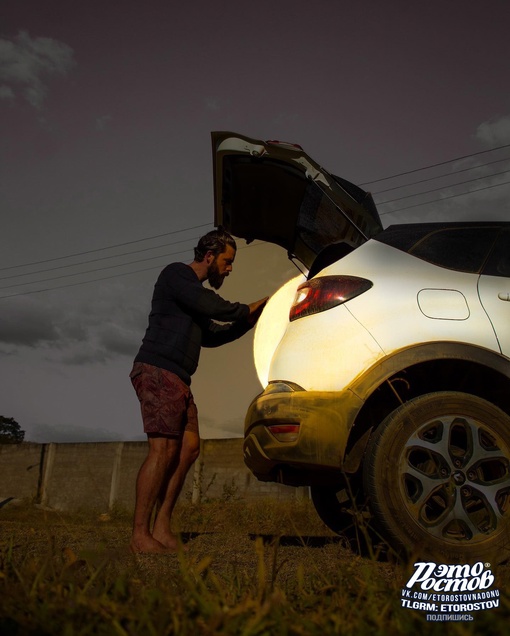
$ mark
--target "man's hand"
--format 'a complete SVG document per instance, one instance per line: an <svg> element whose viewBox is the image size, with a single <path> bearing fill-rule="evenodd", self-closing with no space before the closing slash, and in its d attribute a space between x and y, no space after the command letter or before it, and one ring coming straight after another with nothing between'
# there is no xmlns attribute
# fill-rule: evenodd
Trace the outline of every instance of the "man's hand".
<svg viewBox="0 0 510 636"><path fill-rule="evenodd" d="M269 297L264 298L249 304L250 313L247 318L248 323L249 323L251 327L255 325L263 310L267 302Z"/></svg>

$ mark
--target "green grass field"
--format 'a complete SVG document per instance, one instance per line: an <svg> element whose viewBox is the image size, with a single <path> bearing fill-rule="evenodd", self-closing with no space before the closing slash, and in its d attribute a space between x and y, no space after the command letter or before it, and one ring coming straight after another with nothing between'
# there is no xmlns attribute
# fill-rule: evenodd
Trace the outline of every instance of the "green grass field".
<svg viewBox="0 0 510 636"><path fill-rule="evenodd" d="M400 589L409 577L409 568L366 556L359 556L323 526L309 502L248 504L238 502L180 506L175 521L186 548L176 555L131 555L127 550L130 532L129 515L64 514L28 506L0 508L0 632L1 636L147 635L151 636L182 635L304 636L384 634L506 634L510 613L510 571L506 565L495 572L497 585L501 593L499 608L473 613L473 622L427 622L425 612L401 608Z"/></svg>

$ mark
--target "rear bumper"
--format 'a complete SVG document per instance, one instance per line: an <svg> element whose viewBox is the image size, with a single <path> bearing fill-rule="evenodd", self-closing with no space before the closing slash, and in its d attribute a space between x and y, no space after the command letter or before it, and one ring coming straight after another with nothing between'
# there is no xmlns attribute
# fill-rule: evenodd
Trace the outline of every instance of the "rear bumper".
<svg viewBox="0 0 510 636"><path fill-rule="evenodd" d="M246 415L245 426L244 461L257 478L263 481L275 481L292 485L311 485L331 480L332 477L341 478L345 450L350 430L355 417L362 405L362 400L350 391L334 392L297 390L274 391L274 385L270 384L265 391L253 400ZM279 424L299 424L299 434L296 441L284 442L277 440L267 427Z"/></svg>

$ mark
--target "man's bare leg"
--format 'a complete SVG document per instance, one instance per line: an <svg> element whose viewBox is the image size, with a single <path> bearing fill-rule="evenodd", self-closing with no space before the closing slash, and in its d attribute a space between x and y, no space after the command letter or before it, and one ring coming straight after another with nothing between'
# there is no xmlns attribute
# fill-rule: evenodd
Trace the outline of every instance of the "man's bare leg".
<svg viewBox="0 0 510 636"><path fill-rule="evenodd" d="M168 549L177 550L178 542L176 535L171 531L171 518L176 502L184 484L187 474L189 470L199 455L200 449L200 439L198 434L185 430L180 451L179 461L170 479L159 510L156 517L152 534L153 538Z"/></svg>
<svg viewBox="0 0 510 636"><path fill-rule="evenodd" d="M150 531L150 518L159 493L167 486L169 477L175 469L179 460L181 448L181 440L177 438L165 437L155 437L148 435L149 451L147 456L139 471L136 486L136 501L133 526L133 531L130 546L131 552L145 552L160 553L167 552L171 546L166 546L153 537Z"/></svg>

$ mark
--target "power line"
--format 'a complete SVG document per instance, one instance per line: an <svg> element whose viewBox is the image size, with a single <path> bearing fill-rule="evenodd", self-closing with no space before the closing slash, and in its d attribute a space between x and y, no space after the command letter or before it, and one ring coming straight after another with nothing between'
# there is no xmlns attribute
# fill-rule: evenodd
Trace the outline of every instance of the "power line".
<svg viewBox="0 0 510 636"><path fill-rule="evenodd" d="M82 281L40 289L14 293L6 295L0 296L0 300L19 296L23 296L77 286L85 284L97 282L134 274L160 269L161 265L158 265L151 267L118 274L113 274L108 276ZM266 244L265 242L258 242L256 243L251 243L248 245L239 247L237 251L244 249L256 247ZM181 250L181 251L153 258L160 258L177 255L187 252L187 250ZM76 276L92 272L81 272L69 275L70 276ZM46 281L34 281L30 284L35 284ZM150 259L141 259L144 260L152 260ZM127 263L126 265L133 264L131 263ZM97 272L101 270L93 270ZM101 268L104 269L111 269L109 268ZM15 287L19 285L14 285Z"/></svg>
<svg viewBox="0 0 510 636"><path fill-rule="evenodd" d="M9 266L1 267L0 271L2 271L43 264L99 252L121 247L180 233L209 226L210 222L186 228L143 238L94 249L92 249L52 258ZM359 184L361 186L395 178L409 174L425 170L482 154L505 148L510 147L510 144L501 146L456 158L409 171L389 176L379 179ZM449 175L437 175L439 176L380 191L371 194L378 194L392 190L413 185L427 181L433 180ZM454 174L478 168L487 165L507 160L506 158L449 173ZM137 253L137 251L124 253L126 254ZM95 260L91 260L87 262L95 262ZM43 271L51 271L49 270L40 270Z"/></svg>
<svg viewBox="0 0 510 636"><path fill-rule="evenodd" d="M153 267L147 268L131 272L127 272L122 274L116 274L104 277L73 283L42 289L37 290L33 290L25 292L20 292L2 296L0 296L0 300L7 298L12 298L12 297L29 295L39 293L77 286L85 284L103 281L122 276L139 273L156 269L159 269L160 266L155 266Z"/></svg>
<svg viewBox="0 0 510 636"><path fill-rule="evenodd" d="M462 169L451 172L447 174L439 175L397 186L378 191L371 192L372 195L376 195L400 189L409 187L423 183L436 180L442 178L450 177L450 176L461 173L478 169L486 166L495 164L510 160L510 156L506 158L500 159L494 161L488 162L467 168ZM488 177L492 175L487 175Z"/></svg>
<svg viewBox="0 0 510 636"><path fill-rule="evenodd" d="M406 195L392 200L377 202L377 206L399 201L404 199L416 197L421 195L439 191L460 185L464 185L475 181L489 178L502 175L503 174L507 174L510 170L506 170L501 172L474 178L469 180L450 184L437 188L415 193L410 195ZM468 194L468 192L464 194Z"/></svg>
<svg viewBox="0 0 510 636"><path fill-rule="evenodd" d="M432 168L437 167L451 163L483 154L497 150L510 147L510 144L504 145L485 150L455 158L445 161L429 165L421 168L417 168L412 170L366 182L358 184L360 186L365 186L371 184L380 182L414 173Z"/></svg>
<svg viewBox="0 0 510 636"><path fill-rule="evenodd" d="M0 268L3 271L43 264L113 249L205 227L212 224L206 223L165 233L103 247L38 261ZM65 269L95 262L102 261L178 244L196 239L190 238L158 246L98 258L25 273L12 275L0 278L0 280L30 276L60 269ZM128 262L39 280L5 286L0 289L6 289L56 280L102 271L171 256L182 253L187 250ZM376 183L451 163L501 149L510 147L510 144L501 146L441 162L361 184L363 186L372 183ZM386 204L455 186L470 183L481 179L504 174L509 171L504 171L499 173L474 178L469 180L382 202L377 205ZM144 271L157 268L153 267L91 280L39 290L24 292L1 297L4 298L31 293L35 293L93 282ZM389 211L380 213L380 215L389 214L440 201L503 185L510 182L504 182L458 194ZM450 175L440 175L415 182L377 192L380 193L395 190L430 181L507 160L501 159L450 173Z"/></svg>
<svg viewBox="0 0 510 636"><path fill-rule="evenodd" d="M88 254L103 251L114 248L133 244L162 237L176 234L212 225L210 223L206 223L178 230L131 241L124 242L100 248L93 249L75 253L64 256L55 257L39 261L0 268L0 271L42 264Z"/></svg>
<svg viewBox="0 0 510 636"><path fill-rule="evenodd" d="M122 253L110 256L102 257L65 265L60 265L55 267L38 270L35 271L1 277L0 280L5 280L24 277L62 269L72 268L91 263L118 258L124 257L132 254L136 254L148 251L155 250L170 246L197 240L200 237L190 237L190 238L160 245ZM133 261L128 261L125 265L130 265ZM86 272L78 272L75 274L84 273L88 273Z"/></svg>
<svg viewBox="0 0 510 636"><path fill-rule="evenodd" d="M108 269L113 269L139 263L157 259L160 258L166 258L170 256L188 251L189 250L183 250L180 252L160 255L123 263L87 270L80 272L66 274L23 283L17 283L0 287L0 290L24 286L56 280L73 277L85 274L94 273L107 270Z"/></svg>
<svg viewBox="0 0 510 636"><path fill-rule="evenodd" d="M378 216L381 216L398 212L433 203L445 201L445 200L467 195L477 192L498 187L505 185L510 184L510 181L500 183L491 185L461 193L444 197L430 201L424 202L401 208L395 210L391 210L384 212L380 212Z"/></svg>

